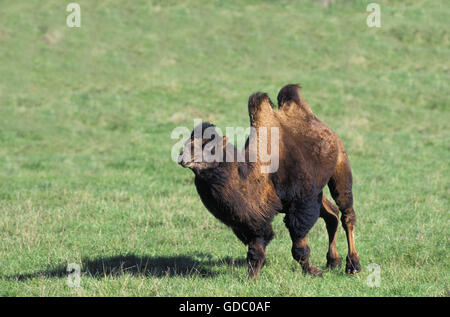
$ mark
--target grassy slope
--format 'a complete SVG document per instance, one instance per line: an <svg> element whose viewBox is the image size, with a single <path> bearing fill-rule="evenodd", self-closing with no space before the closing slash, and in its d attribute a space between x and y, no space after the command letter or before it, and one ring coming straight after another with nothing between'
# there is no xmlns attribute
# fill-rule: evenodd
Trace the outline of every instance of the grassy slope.
<svg viewBox="0 0 450 317"><path fill-rule="evenodd" d="M65 26L65 3L58 1L3 1L0 7L0 295L133 295L344 296L448 295L449 287L449 98L449 7L445 0L413 1L381 1L383 27L372 30L365 25L367 1L348 1L324 9L317 1L291 2L249 1L243 6L240 1L181 3L174 1L135 1L126 5L118 1L78 1L82 9L82 27L74 30ZM195 191L192 173L177 166L170 159L172 128L182 125L192 128L194 118L208 119L220 126L248 126L246 103L249 94L260 89L275 97L282 84L299 81L304 87L304 96L317 115L341 136L348 150L354 173L355 208L359 217L355 238L364 269L371 263L380 264L382 280L378 289L366 285L367 268L355 277L344 276L343 271L325 272L323 280L304 277L290 256L290 241L280 215L274 222L276 237L268 248L268 263L257 282L246 281L245 250L231 232L207 213ZM313 263L324 267L327 241L322 219L309 234ZM67 287L64 266L71 263L83 263L82 288ZM338 245L342 257L346 255L346 244L342 228Z"/></svg>

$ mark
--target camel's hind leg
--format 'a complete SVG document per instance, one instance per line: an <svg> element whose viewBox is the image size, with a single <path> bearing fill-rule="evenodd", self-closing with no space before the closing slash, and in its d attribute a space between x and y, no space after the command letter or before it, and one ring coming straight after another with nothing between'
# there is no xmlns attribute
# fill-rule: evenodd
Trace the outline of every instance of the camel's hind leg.
<svg viewBox="0 0 450 317"><path fill-rule="evenodd" d="M346 260L346 272L351 274L358 273L361 269L359 261L359 257L356 250L354 236L354 229L356 221L356 215L353 206L352 183L352 174L346 153L344 151L340 153L336 167L333 175L328 183L331 194L342 214L341 221L347 237L348 249L348 254Z"/></svg>
<svg viewBox="0 0 450 317"><path fill-rule="evenodd" d="M339 214L337 207L333 204L322 194L322 203L320 211L320 216L325 221L329 239L329 248L326 256L327 260L327 267L334 268L340 268L342 261L338 254L336 243L337 243L337 231L339 223L338 212Z"/></svg>

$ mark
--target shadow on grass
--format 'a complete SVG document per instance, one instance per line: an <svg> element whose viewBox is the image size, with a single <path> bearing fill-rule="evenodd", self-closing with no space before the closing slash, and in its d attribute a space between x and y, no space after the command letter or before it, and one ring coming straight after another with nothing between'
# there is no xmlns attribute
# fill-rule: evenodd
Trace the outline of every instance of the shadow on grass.
<svg viewBox="0 0 450 317"><path fill-rule="evenodd" d="M231 267L246 266L246 259L234 259L227 257L221 259L213 260L211 255L205 254L196 254L191 256L184 255L176 256L162 256L153 257L130 255L122 255L104 258L93 259L83 259L81 265L81 276L90 276L96 278L103 278L113 276L120 276L124 274L130 274L136 276L163 277L190 276L196 276L205 278L214 277L220 273L211 269L216 266L226 266ZM67 270L67 265L60 265L58 268L26 274L8 276L2 277L11 280L23 281L31 278L42 277L67 277L71 272Z"/></svg>

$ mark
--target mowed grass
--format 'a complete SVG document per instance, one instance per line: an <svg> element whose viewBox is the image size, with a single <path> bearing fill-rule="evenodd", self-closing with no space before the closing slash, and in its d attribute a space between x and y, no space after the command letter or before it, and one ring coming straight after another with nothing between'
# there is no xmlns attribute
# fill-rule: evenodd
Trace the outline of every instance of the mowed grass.
<svg viewBox="0 0 450 317"><path fill-rule="evenodd" d="M381 6L381 28L367 28L367 1L338 1L326 8L318 1L142 1L78 1L81 7L81 28L67 28L65 1L5 1L1 2L0 19L0 295L7 296L448 296L450 275L449 250L449 149L450 145L449 62L449 30L450 8L446 0L377 1ZM193 185L193 173L171 161L171 131L178 126L193 128L193 118L208 120L220 126L248 126L247 97L255 91L266 91L275 101L278 90L287 83L302 83L304 96L316 114L343 138L352 164L357 225L355 236L363 270L358 276L346 276L342 270L325 272L322 279L304 276L290 255L291 241L280 214L273 223L276 236L267 249L267 263L256 282L247 280L246 247L204 208ZM309 235L312 263L324 269L327 240L324 222L320 219ZM68 287L66 268L69 263L81 264L81 287ZM369 287L371 263L379 265L381 277L380 287ZM338 250L344 259L347 249L343 228L339 228Z"/></svg>

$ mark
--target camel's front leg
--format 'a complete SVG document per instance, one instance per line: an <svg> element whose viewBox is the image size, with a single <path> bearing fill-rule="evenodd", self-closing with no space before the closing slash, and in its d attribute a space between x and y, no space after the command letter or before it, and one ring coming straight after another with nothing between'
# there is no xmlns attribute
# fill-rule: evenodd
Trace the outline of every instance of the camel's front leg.
<svg viewBox="0 0 450 317"><path fill-rule="evenodd" d="M293 206L292 211L286 215L284 221L289 230L292 241L292 255L297 262L301 265L304 274L308 273L314 276L322 276L321 270L311 265L309 260L310 254L310 248L309 248L306 236L317 220L320 213L320 206L316 200L312 200L305 204L299 204L298 207Z"/></svg>
<svg viewBox="0 0 450 317"><path fill-rule="evenodd" d="M266 244L263 238L257 238L253 240L248 244L247 262L248 266L248 274L249 278L255 278L258 276L260 269L264 266L266 262L265 249Z"/></svg>

